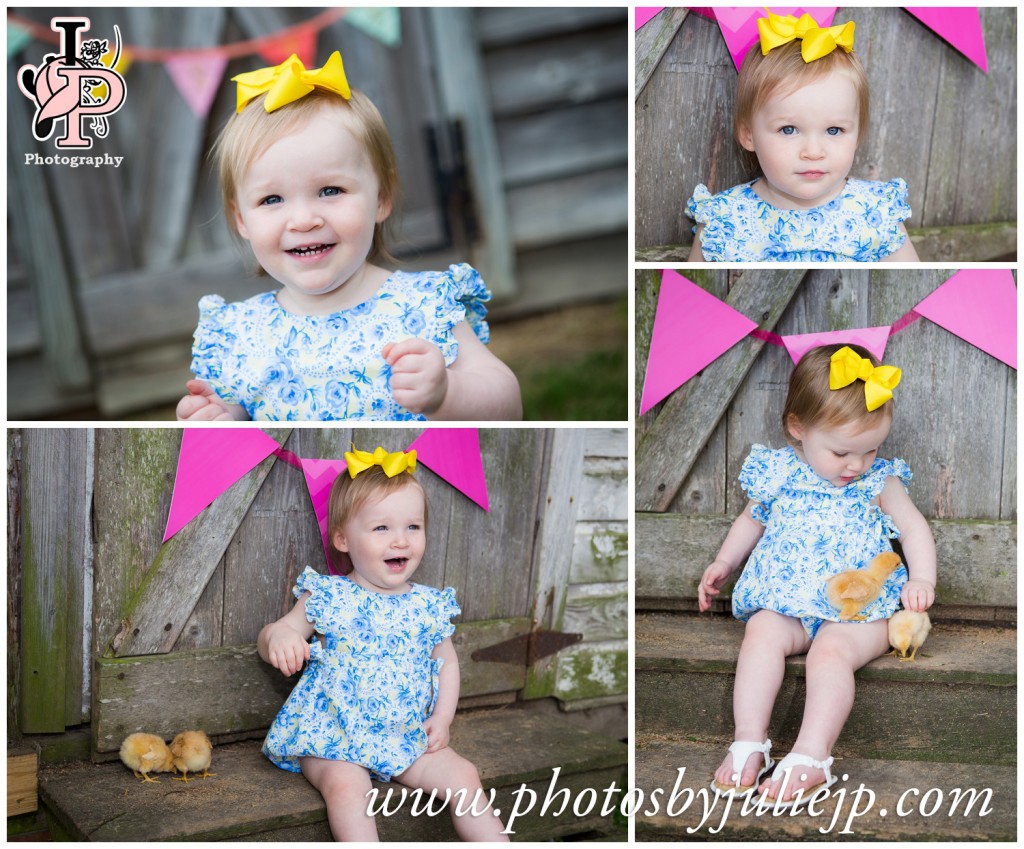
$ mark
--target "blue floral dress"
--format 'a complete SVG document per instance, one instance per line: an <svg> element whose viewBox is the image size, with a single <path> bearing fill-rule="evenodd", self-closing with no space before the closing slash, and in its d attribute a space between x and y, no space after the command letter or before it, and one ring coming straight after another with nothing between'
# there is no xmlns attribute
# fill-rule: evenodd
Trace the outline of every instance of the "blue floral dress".
<svg viewBox="0 0 1024 849"><path fill-rule="evenodd" d="M762 608L798 618L812 639L823 621L839 621L838 612L826 595L826 581L839 572L863 567L879 553L893 550L889 541L901 535L892 520L873 500L880 494L888 477L898 477L906 487L912 476L904 460L877 458L867 472L844 487L838 487L820 477L789 447L775 450L754 444L742 467L739 479L748 496L757 503L752 510L754 518L766 527L732 592L732 615L744 621ZM908 577L906 567L901 565L888 579L879 598L862 611L868 621L889 618L898 607L901 589Z"/></svg>
<svg viewBox="0 0 1024 849"><path fill-rule="evenodd" d="M490 340L484 304L492 297L477 271L463 263L442 272L394 272L372 298L354 307L325 317L290 314L279 305L272 291L241 302L227 303L218 295L207 295L199 301L200 321L194 336L192 370L196 377L209 383L224 402L242 405L252 420L426 420L396 404L390 392L390 368L379 354L386 344L416 336L438 345L448 366L456 360L459 346L451 333L456 325L465 320L484 344Z"/></svg>
<svg viewBox="0 0 1024 849"><path fill-rule="evenodd" d="M300 773L299 758L307 756L351 762L366 767L376 780L387 781L410 766L427 748L427 736L422 723L433 713L443 659L431 659L433 649L456 630L449 620L460 613L453 588L441 590L414 583L408 593L391 595L369 591L347 578L322 575L307 567L298 579L294 592L296 598L309 591L305 606L306 617L325 638L324 646L314 634L307 668L275 718L263 746L263 753L281 769Z"/></svg>
<svg viewBox="0 0 1024 849"><path fill-rule="evenodd" d="M687 205L687 215L705 226L700 234L702 256L708 261L866 262L877 261L901 248L907 238L899 224L911 216L906 182L899 177L886 183L849 178L842 193L825 205L809 209L780 209L760 198L752 188L755 179L712 196L704 185L698 185Z"/></svg>

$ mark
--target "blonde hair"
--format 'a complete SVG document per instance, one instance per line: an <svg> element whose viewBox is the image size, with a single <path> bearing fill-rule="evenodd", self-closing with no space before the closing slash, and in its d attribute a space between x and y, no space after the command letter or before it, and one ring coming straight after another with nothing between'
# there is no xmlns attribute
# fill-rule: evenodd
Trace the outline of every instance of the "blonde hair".
<svg viewBox="0 0 1024 849"><path fill-rule="evenodd" d="M226 218L234 236L238 236L234 214L238 188L251 164L276 141L300 128L321 111L332 109L343 118L346 127L366 153L378 181L380 201L395 208L399 192L398 170L390 135L379 111L367 96L353 89L350 101L330 92L315 89L309 94L270 113L266 112L263 103L265 95L250 101L242 111L233 115L222 130L212 150L218 173ZM372 246L367 261L395 262L386 246L390 230L390 217L375 225Z"/></svg>
<svg viewBox="0 0 1024 849"><path fill-rule="evenodd" d="M425 490L418 480L410 473L402 472L392 477L388 477L381 466L372 466L352 478L345 469L338 475L332 486L328 503L328 546L331 565L341 574L347 574L353 569L348 554L337 549L334 544L334 536L337 531L342 530L349 519L367 503L375 503L408 486L414 486L422 493L424 502L423 515L425 530L428 517L428 502Z"/></svg>
<svg viewBox="0 0 1024 849"><path fill-rule="evenodd" d="M784 436L793 446L800 445L790 432L790 424L794 418L803 428L832 428L855 424L859 433L876 425L885 417L892 418L894 401L890 400L875 410L867 411L864 384L860 379L843 388L834 390L829 388L829 375L832 355L842 348L844 344L835 344L811 349L800 359L791 376L782 419ZM877 366L880 362L867 349L850 343L851 349Z"/></svg>
<svg viewBox="0 0 1024 849"><path fill-rule="evenodd" d="M740 142L741 128L750 127L754 114L777 92L788 93L820 80L835 72L846 73L854 84L858 101L859 120L857 145L861 144L866 134L870 116L870 94L866 73L856 53L837 48L825 56L808 63L803 60L801 53L801 42L798 40L773 49L766 55L762 55L759 43L755 43L747 53L739 73L734 110L734 137L741 148L741 156L745 168L751 173L759 173L759 166L754 152L746 150Z"/></svg>

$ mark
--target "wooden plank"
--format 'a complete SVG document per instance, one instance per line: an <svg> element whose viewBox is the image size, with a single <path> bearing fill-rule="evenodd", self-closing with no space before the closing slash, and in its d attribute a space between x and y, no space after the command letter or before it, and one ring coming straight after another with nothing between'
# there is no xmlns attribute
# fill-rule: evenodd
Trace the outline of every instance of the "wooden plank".
<svg viewBox="0 0 1024 849"><path fill-rule="evenodd" d="M509 214L503 186L498 145L493 121L491 96L487 89L488 74L476 45L472 10L433 8L430 13L431 33L439 55L445 58L436 65L439 93L446 114L463 122L467 158L477 211L484 241L474 245L474 262L495 295L505 296L515 293L515 261Z"/></svg>
<svg viewBox="0 0 1024 849"><path fill-rule="evenodd" d="M627 642L623 640L588 643L570 647L559 654L558 672L554 695L562 701L569 702L628 693L629 680Z"/></svg>
<svg viewBox="0 0 1024 849"><path fill-rule="evenodd" d="M628 160L628 118L624 104L617 99L566 105L560 108L497 122L498 140L505 182L510 187L613 166L627 167Z"/></svg>
<svg viewBox="0 0 1024 849"><path fill-rule="evenodd" d="M583 429L559 429L546 432L543 491L536 513L538 528L533 551L535 570L532 594L531 615L534 627L557 631L562 629L565 600L572 560L573 536L566 531L576 525L579 505L581 481L584 467L585 435ZM540 659L528 669L527 683L523 690L523 699L546 697L553 694L557 681L558 655Z"/></svg>
<svg viewBox="0 0 1024 849"><path fill-rule="evenodd" d="M716 360L667 400L661 412L637 449L635 493L637 510L665 510L679 490L700 449L711 434L765 343L748 336ZM800 270L751 270L739 275L726 302L741 313L759 322L760 330L772 330L805 274Z"/></svg>
<svg viewBox="0 0 1024 849"><path fill-rule="evenodd" d="M1016 522L930 519L929 524L936 542L938 561L937 602L942 605L970 605L990 607L1016 607L1016 570L1009 565L1016 562ZM684 516L673 514L636 513L636 596L640 607L643 599L696 599L699 579L716 554L735 516ZM728 591L716 599L716 607L727 608ZM672 570L665 569L665 562L672 562Z"/></svg>
<svg viewBox="0 0 1024 849"><path fill-rule="evenodd" d="M12 746L9 742L7 750L7 817L30 813L38 809L38 754L27 746Z"/></svg>
<svg viewBox="0 0 1024 849"><path fill-rule="evenodd" d="M635 69L634 100L638 97L657 68L658 64L673 40L689 12L688 9L675 7L663 9L635 33Z"/></svg>
<svg viewBox="0 0 1024 849"><path fill-rule="evenodd" d="M520 8L482 7L475 10L478 37L485 48L519 43L527 40L549 38L557 34L578 32L604 25L626 24L626 10L621 7L539 7L527 9Z"/></svg>
<svg viewBox="0 0 1024 849"><path fill-rule="evenodd" d="M582 633L585 642L595 642L611 640L626 640L628 636L628 589L626 581L610 583L576 585L570 586L567 596L563 627L567 633Z"/></svg>
<svg viewBox="0 0 1024 849"><path fill-rule="evenodd" d="M585 453L588 458L599 457L629 458L629 432L627 428L587 428L586 433Z"/></svg>
<svg viewBox="0 0 1024 849"><path fill-rule="evenodd" d="M26 165L24 156L31 153L46 153L46 148L32 137L31 129L33 113L29 102L19 91L15 73L9 73L7 82L8 124L8 169L10 198L23 200L17 204L18 214L9 217L10 235L18 246L18 253L28 272L37 305L46 370L56 387L62 390L88 390L91 381L74 301L72 277L60 250L55 250L54 237L61 229L56 215L48 204L40 201L51 195L47 166Z"/></svg>
<svg viewBox="0 0 1024 849"><path fill-rule="evenodd" d="M161 547L137 593L126 605L125 620L112 642L113 653L118 657L155 653L165 653L173 647L237 528L277 458L271 456L232 486L201 514Z"/></svg>
<svg viewBox="0 0 1024 849"><path fill-rule="evenodd" d="M626 522L590 522L578 521L575 528L570 580L573 585L627 580L628 574L628 561L629 543L628 526Z"/></svg>
<svg viewBox="0 0 1024 849"><path fill-rule="evenodd" d="M59 732L82 721L82 659L83 587L90 511L87 497L88 432L84 430L33 429L23 432L23 501L21 506L22 572L20 716L22 732Z"/></svg>
<svg viewBox="0 0 1024 849"><path fill-rule="evenodd" d="M577 517L579 521L626 520L629 509L628 463L625 458L604 458L586 457L584 465Z"/></svg>
<svg viewBox="0 0 1024 849"><path fill-rule="evenodd" d="M267 728L300 677L286 677L260 659L254 643L127 658L96 658L95 669L94 752L116 752L126 735L142 730L169 739L183 729L200 728L213 736L256 731ZM530 622L525 618L458 625L453 640L459 657L462 698L521 688L526 673L522 664L473 661L471 655L478 650L529 632Z"/></svg>
<svg viewBox="0 0 1024 849"><path fill-rule="evenodd" d="M538 184L509 189L508 196L510 224L517 249L527 249L624 230L628 223L628 169L624 167L603 169Z"/></svg>
<svg viewBox="0 0 1024 849"><path fill-rule="evenodd" d="M21 677L21 605L23 568L22 563L22 497L23 431L16 428L7 430L7 547L7 575L6 620L8 633L6 655L7 680L6 685L6 713L8 736L13 737L20 729L20 701L18 693Z"/></svg>
<svg viewBox="0 0 1024 849"><path fill-rule="evenodd" d="M9 358L7 366L7 414L10 421L27 421L60 416L75 418L77 411L90 408L93 404L93 396L91 388L79 390L65 390L60 387L42 354Z"/></svg>

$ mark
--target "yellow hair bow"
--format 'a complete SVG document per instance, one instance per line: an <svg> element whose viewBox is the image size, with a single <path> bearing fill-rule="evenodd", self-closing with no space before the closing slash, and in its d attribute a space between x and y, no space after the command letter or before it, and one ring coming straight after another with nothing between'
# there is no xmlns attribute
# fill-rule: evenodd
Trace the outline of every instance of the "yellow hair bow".
<svg viewBox="0 0 1024 849"><path fill-rule="evenodd" d="M872 411L883 405L892 398L892 390L900 383L901 371L898 367L882 365L875 367L869 359L861 357L847 345L832 354L829 379L830 390L836 390L849 385L858 379L865 381L865 395L867 410Z"/></svg>
<svg viewBox="0 0 1024 849"><path fill-rule="evenodd" d="M351 452L345 452L344 456L350 477L354 479L360 473L374 466L381 466L385 474L390 478L403 472L414 473L416 465L417 451L387 453L382 447L377 447L373 453L357 450L353 444Z"/></svg>
<svg viewBox="0 0 1024 849"><path fill-rule="evenodd" d="M768 12L768 18L757 18L762 56L766 55L773 49L797 39L801 39L801 55L806 63L819 59L835 50L837 46L842 48L848 53L853 50L855 25L852 21L845 24L820 29L815 21L807 12L798 19L792 15L781 16Z"/></svg>
<svg viewBox="0 0 1024 849"><path fill-rule="evenodd" d="M352 96L339 51L334 51L322 68L307 70L297 56L293 54L279 65L237 75L231 79L237 83L237 112L241 112L249 102L263 93L267 94L264 103L265 110L269 113L287 104L298 100L317 88L333 92L348 100Z"/></svg>

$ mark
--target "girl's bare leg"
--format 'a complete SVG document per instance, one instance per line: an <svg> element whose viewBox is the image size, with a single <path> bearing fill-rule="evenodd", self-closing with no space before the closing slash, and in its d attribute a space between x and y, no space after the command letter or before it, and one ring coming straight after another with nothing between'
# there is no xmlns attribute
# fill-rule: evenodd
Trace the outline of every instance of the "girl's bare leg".
<svg viewBox="0 0 1024 849"><path fill-rule="evenodd" d="M773 706L784 676L786 657L806 652L810 642L799 620L770 610L760 610L747 621L745 634L738 658L733 701L736 740L761 742L765 740ZM715 779L723 784L734 785L736 768L741 768L740 782L744 787L752 784L763 764L763 757L756 753L749 757L745 765L733 764L732 755L728 753L715 774Z"/></svg>
<svg viewBox="0 0 1024 849"><path fill-rule="evenodd" d="M328 814L328 821L335 841L356 842L376 842L378 838L374 817L367 815L368 800L367 793L372 789L368 771L364 767L351 763L310 757L300 758L302 773L324 798Z"/></svg>
<svg viewBox="0 0 1024 849"><path fill-rule="evenodd" d="M887 621L880 620L870 623L850 623L826 622L822 624L807 653L806 676L807 695L801 728L792 750L823 762L828 757L850 713L855 695L854 672L888 650ZM823 770L808 767L793 770L782 799L792 798L799 789L813 787L825 781ZM767 777L761 786L770 798L775 798L781 782L772 783Z"/></svg>
<svg viewBox="0 0 1024 849"><path fill-rule="evenodd" d="M476 767L449 747L435 752L421 755L413 764L402 773L394 777L395 781L412 788L422 788L424 792L437 791L439 799L443 800L446 789L451 791L449 807L456 832L464 842L508 842L508 836L503 834L504 826L488 804ZM461 816L456 815L457 807L465 813ZM461 790L465 791L464 796L455 795Z"/></svg>

